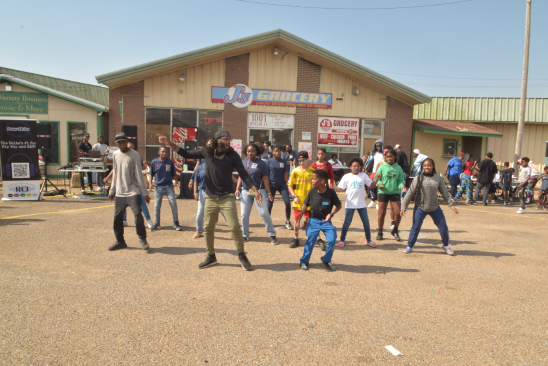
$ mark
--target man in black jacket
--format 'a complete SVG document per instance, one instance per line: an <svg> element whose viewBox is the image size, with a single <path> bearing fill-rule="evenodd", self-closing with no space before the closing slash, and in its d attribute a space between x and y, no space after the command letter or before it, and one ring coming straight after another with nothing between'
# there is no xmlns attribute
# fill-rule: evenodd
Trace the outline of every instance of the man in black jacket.
<svg viewBox="0 0 548 366"><path fill-rule="evenodd" d="M158 134L160 143L171 147L173 151L187 159L205 159L206 178L205 199L205 222L204 233L207 249L207 256L205 261L199 264L200 269L217 264L214 247L214 231L221 208L224 213L228 225L231 229L242 267L246 270L250 270L251 266L244 252L243 235L239 225L232 179L234 168L239 174L240 178L246 182L255 195L255 199L259 205L262 201L262 197L243 165L240 156L234 151L230 145L232 139L230 133L224 129L215 133L213 143L197 151L188 151L180 147L171 141L164 135Z"/></svg>
<svg viewBox="0 0 548 366"><path fill-rule="evenodd" d="M480 171L479 172L477 178L477 184L476 189L474 193L474 204L476 204L480 190L483 189L483 205L487 207L487 200L489 192L489 189L498 171L497 167L495 163L492 159L493 155L490 151L486 156L486 158L480 162L478 167Z"/></svg>

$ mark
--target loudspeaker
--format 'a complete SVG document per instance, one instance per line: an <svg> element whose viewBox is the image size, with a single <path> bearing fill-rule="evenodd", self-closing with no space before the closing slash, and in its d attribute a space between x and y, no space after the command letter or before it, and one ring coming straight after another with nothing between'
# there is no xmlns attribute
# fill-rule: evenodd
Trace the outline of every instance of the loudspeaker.
<svg viewBox="0 0 548 366"><path fill-rule="evenodd" d="M52 128L52 124L48 123L36 123L37 143L37 147L40 149L52 149L53 147Z"/></svg>
<svg viewBox="0 0 548 366"><path fill-rule="evenodd" d="M135 149L136 151L138 147L137 138L137 126L133 125L122 125L122 131L126 134L128 139L128 143L132 143L135 145Z"/></svg>

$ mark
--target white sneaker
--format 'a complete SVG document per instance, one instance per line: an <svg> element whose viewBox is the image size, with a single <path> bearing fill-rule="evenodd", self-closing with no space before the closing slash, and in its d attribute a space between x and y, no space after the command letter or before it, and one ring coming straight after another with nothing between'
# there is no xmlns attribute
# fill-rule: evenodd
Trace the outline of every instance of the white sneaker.
<svg viewBox="0 0 548 366"><path fill-rule="evenodd" d="M393 224L390 226L390 230L393 230L395 226Z"/></svg>
<svg viewBox="0 0 548 366"><path fill-rule="evenodd" d="M494 200L492 200L491 203L494 204L497 202Z"/></svg>
<svg viewBox="0 0 548 366"><path fill-rule="evenodd" d="M376 210L380 209L379 208L378 204L376 204Z"/></svg>
<svg viewBox="0 0 548 366"><path fill-rule="evenodd" d="M127 220L124 220L123 222L123 226L126 227L128 226L128 224Z"/></svg>
<svg viewBox="0 0 548 366"><path fill-rule="evenodd" d="M375 201L371 201L369 205L368 204L368 208L372 208L375 207L376 204Z"/></svg>
<svg viewBox="0 0 548 366"><path fill-rule="evenodd" d="M526 210L521 208L517 211L518 214L522 214L526 213Z"/></svg>
<svg viewBox="0 0 548 366"><path fill-rule="evenodd" d="M152 223L151 219L147 219L149 220L146 220L149 228L150 229L154 226L153 221Z"/></svg>

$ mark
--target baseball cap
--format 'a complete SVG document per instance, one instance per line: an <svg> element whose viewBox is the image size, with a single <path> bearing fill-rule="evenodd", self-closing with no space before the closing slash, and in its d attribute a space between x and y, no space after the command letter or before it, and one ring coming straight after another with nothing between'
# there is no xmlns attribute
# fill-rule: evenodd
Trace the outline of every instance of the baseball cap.
<svg viewBox="0 0 548 366"><path fill-rule="evenodd" d="M419 149L415 149L414 148L413 153L417 154L421 154L420 150Z"/></svg>
<svg viewBox="0 0 548 366"><path fill-rule="evenodd" d="M214 136L215 139L222 138L231 138L231 137L230 133L226 130L219 130L221 131L217 131Z"/></svg>
<svg viewBox="0 0 548 366"><path fill-rule="evenodd" d="M127 140L127 135L123 132L119 132L121 133L117 133L115 137L115 142L121 141L123 140Z"/></svg>
<svg viewBox="0 0 548 366"><path fill-rule="evenodd" d="M84 137L90 137L90 134L86 132L86 133L83 134Z"/></svg>
<svg viewBox="0 0 548 366"><path fill-rule="evenodd" d="M458 156L463 156L466 154L464 152L460 152L459 151Z"/></svg>
<svg viewBox="0 0 548 366"><path fill-rule="evenodd" d="M309 155L307 151L300 151L298 155L299 158L309 159Z"/></svg>

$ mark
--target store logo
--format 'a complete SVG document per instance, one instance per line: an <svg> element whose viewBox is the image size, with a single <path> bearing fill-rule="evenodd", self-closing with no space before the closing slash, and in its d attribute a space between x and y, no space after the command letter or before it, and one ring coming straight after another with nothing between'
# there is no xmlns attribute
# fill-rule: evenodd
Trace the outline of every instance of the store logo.
<svg viewBox="0 0 548 366"><path fill-rule="evenodd" d="M12 122L7 124L6 128L6 132L10 135L14 137L22 137L28 135L30 132L30 126L23 122Z"/></svg>
<svg viewBox="0 0 548 366"><path fill-rule="evenodd" d="M18 193L27 192L31 192L36 190L36 188L34 186L30 185L18 185L16 186L10 186L8 189L9 191Z"/></svg>
<svg viewBox="0 0 548 366"><path fill-rule="evenodd" d="M324 119L320 121L319 127L324 131L330 131L332 127L332 121L329 119Z"/></svg>
<svg viewBox="0 0 548 366"><path fill-rule="evenodd" d="M247 86L243 84L237 84L230 88L229 87L228 93L224 97L224 102L233 105L238 108L244 108L248 106L252 103L253 99L253 94L252 89Z"/></svg>

